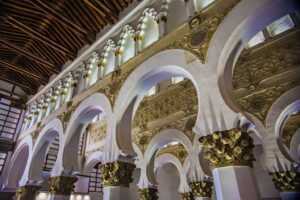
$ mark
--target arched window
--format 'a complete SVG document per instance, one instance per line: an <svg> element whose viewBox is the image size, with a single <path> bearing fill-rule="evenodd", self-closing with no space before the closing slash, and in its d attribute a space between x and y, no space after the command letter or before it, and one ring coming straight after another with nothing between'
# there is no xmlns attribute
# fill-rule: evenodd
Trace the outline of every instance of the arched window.
<svg viewBox="0 0 300 200"><path fill-rule="evenodd" d="M294 22L293 24L291 17L289 15L285 15L287 16L282 17L274 22L268 26L267 25L267 29L269 33L270 37L273 37L283 32L293 28L294 26Z"/></svg>
<svg viewBox="0 0 300 200"><path fill-rule="evenodd" d="M139 51L141 51L150 45L154 42L158 40L159 36L159 30L158 25L156 20L157 16L157 12L152 8L148 8L144 10L143 15L140 19L139 22L138 29L139 33L137 37L137 38L139 42Z"/></svg>
<svg viewBox="0 0 300 200"><path fill-rule="evenodd" d="M123 31L120 36L120 40L118 43L118 49L116 52L117 55L119 59L118 61L119 61L118 65L120 66L134 56L135 52L135 45L134 36L135 32L131 26L127 25L126 25L123 30Z"/></svg>

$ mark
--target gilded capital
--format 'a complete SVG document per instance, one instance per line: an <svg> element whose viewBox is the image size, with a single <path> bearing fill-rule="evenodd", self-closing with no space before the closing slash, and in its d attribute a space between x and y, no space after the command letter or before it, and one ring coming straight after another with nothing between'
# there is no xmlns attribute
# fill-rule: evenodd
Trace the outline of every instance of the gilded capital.
<svg viewBox="0 0 300 200"><path fill-rule="evenodd" d="M114 161L116 162L108 163L104 164L100 166L100 170L103 175L102 184L104 186L120 186L129 187L129 184L133 181L132 177L132 173L135 168L135 164L119 161Z"/></svg>
<svg viewBox="0 0 300 200"><path fill-rule="evenodd" d="M213 167L215 168L227 166L232 166L236 165L241 166L251 166L252 168L252 163L255 159L252 153L253 146L253 139L246 132L242 132L239 128L234 128L230 130L221 131L217 131L210 135L204 136L199 138L199 143L205 147L205 151L204 158L208 159Z"/></svg>
<svg viewBox="0 0 300 200"><path fill-rule="evenodd" d="M57 176L49 179L49 184L50 186L49 193L57 195L70 196L74 189L74 184L78 179L77 177L69 176Z"/></svg>
<svg viewBox="0 0 300 200"><path fill-rule="evenodd" d="M194 200L194 197L192 193L191 192L187 192L185 193L181 193L181 200Z"/></svg>
<svg viewBox="0 0 300 200"><path fill-rule="evenodd" d="M139 189L140 199L141 200L158 200L158 198L157 193L159 191L155 188L145 188L143 189Z"/></svg>
<svg viewBox="0 0 300 200"><path fill-rule="evenodd" d="M274 181L275 188L281 192L285 192L300 191L300 173L296 171L292 170L294 171L287 171L271 172L270 174L272 178L273 183Z"/></svg>
<svg viewBox="0 0 300 200"><path fill-rule="evenodd" d="M33 185L24 185L26 186L22 186L17 189L16 194L18 198L18 200L34 200L36 195L38 195L39 192L41 188L41 186Z"/></svg>
<svg viewBox="0 0 300 200"><path fill-rule="evenodd" d="M213 183L210 181L200 181L198 182L193 182L189 184L192 191L193 196L196 197L209 197L209 199L212 195Z"/></svg>

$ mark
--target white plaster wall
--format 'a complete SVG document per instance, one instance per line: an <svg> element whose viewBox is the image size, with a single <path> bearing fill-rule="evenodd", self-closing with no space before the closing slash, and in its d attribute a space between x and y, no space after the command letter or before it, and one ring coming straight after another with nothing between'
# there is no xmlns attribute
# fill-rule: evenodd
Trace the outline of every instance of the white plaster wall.
<svg viewBox="0 0 300 200"><path fill-rule="evenodd" d="M181 199L179 197L178 187L179 189L180 180L178 172L175 166L174 165L169 163L162 166L159 170L156 175L156 179L158 184L158 192L159 200L177 200Z"/></svg>
<svg viewBox="0 0 300 200"><path fill-rule="evenodd" d="M259 161L260 157L263 153L262 146L260 145L256 145L253 150L254 156L256 159L256 161L254 163L254 172L257 182L261 198L264 199L280 199L279 194L279 193L275 188L268 171L263 170L261 165Z"/></svg>

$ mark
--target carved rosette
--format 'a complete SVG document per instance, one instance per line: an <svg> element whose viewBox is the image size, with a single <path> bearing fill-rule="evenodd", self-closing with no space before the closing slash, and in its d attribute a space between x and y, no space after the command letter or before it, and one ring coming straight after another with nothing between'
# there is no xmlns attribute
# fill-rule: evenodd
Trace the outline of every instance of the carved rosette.
<svg viewBox="0 0 300 200"><path fill-rule="evenodd" d="M192 193L191 192L187 192L185 193L181 193L181 200L194 200L194 197Z"/></svg>
<svg viewBox="0 0 300 200"><path fill-rule="evenodd" d="M33 185L24 185L26 186L19 187L16 192L16 194L18 198L18 200L31 200L35 199L35 196L38 195L39 192L41 188L41 186Z"/></svg>
<svg viewBox="0 0 300 200"><path fill-rule="evenodd" d="M74 184L78 179L77 177L67 176L57 176L49 179L49 184L50 186L49 193L56 195L70 196L74 189Z"/></svg>
<svg viewBox="0 0 300 200"><path fill-rule="evenodd" d="M133 181L132 177L132 173L135 168L135 164L120 161L116 161L112 163L107 163L105 164L100 166L100 170L103 175L102 184L104 186L118 186L129 187L129 184Z"/></svg>
<svg viewBox="0 0 300 200"><path fill-rule="evenodd" d="M204 158L208 159L212 167L216 168L220 167L237 165L248 166L252 167L252 163L255 159L252 153L253 146L253 139L246 133L241 131L240 129L234 128L234 129L222 131L217 131L210 135L204 136L199 138L199 143L205 147L205 151Z"/></svg>
<svg viewBox="0 0 300 200"><path fill-rule="evenodd" d="M274 181L275 188L281 192L285 192L300 191L300 173L296 171L281 171L277 172L271 172L270 174L272 178L273 183Z"/></svg>
<svg viewBox="0 0 300 200"><path fill-rule="evenodd" d="M158 198L157 193L159 191L155 188L145 188L143 189L139 189L140 199L141 200L158 200Z"/></svg>
<svg viewBox="0 0 300 200"><path fill-rule="evenodd" d="M211 181L200 181L198 182L193 182L189 184L192 191L193 196L196 197L207 197L211 198L212 194L213 184Z"/></svg>

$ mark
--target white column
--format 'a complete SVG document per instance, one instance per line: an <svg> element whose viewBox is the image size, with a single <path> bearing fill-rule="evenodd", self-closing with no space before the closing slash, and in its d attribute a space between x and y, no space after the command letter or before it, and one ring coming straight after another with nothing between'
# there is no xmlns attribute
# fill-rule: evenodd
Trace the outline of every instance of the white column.
<svg viewBox="0 0 300 200"><path fill-rule="evenodd" d="M215 188L218 200L256 200L260 199L259 191L256 183L255 176L253 171L251 167L245 166L230 166L226 167L222 167L213 169L213 176Z"/></svg>
<svg viewBox="0 0 300 200"><path fill-rule="evenodd" d="M104 187L103 190L103 200L129 200L129 188L120 186L110 186L108 187Z"/></svg>

